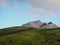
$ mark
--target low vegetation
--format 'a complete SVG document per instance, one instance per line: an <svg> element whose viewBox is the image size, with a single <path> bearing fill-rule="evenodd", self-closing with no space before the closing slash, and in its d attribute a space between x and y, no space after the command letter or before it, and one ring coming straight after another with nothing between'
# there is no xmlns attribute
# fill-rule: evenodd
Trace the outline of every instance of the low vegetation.
<svg viewBox="0 0 60 45"><path fill-rule="evenodd" d="M14 27L10 28L0 29L0 45L60 45L60 28L48 29L41 29L27 28L17 27Z"/></svg>

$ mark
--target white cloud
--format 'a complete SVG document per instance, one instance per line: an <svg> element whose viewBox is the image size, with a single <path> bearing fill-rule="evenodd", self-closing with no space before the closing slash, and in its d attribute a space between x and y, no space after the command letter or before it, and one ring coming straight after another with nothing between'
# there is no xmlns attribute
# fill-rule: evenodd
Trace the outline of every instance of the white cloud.
<svg viewBox="0 0 60 45"><path fill-rule="evenodd" d="M28 6L30 10L31 14L30 13L30 17L35 18L41 18L39 17L45 18L49 18L50 16L50 18L55 16L55 14L56 12L54 11L60 11L60 0L18 0L18 3L20 1L21 2L25 2L29 4L31 6Z"/></svg>
<svg viewBox="0 0 60 45"><path fill-rule="evenodd" d="M28 7L30 10L29 9L30 13L29 17L34 18L52 18L50 17L55 16L55 12L53 11L49 11L44 9L38 8L34 8L28 5Z"/></svg>
<svg viewBox="0 0 60 45"><path fill-rule="evenodd" d="M35 18L48 18L54 16L55 16L53 11L49 11L43 10L42 9L38 10L34 9L35 10L31 11L31 13L30 17Z"/></svg>
<svg viewBox="0 0 60 45"><path fill-rule="evenodd" d="M4 9L7 9L13 11L13 10L17 12L15 13L20 13L22 11L15 6L19 4L18 3L16 0L0 0L0 7ZM4 10L3 13L5 13Z"/></svg>
<svg viewBox="0 0 60 45"><path fill-rule="evenodd" d="M20 1L21 2L25 2L29 4L30 5L27 5L29 9L30 13L30 15L25 15L29 12L26 12L22 11L22 16L23 15L24 15L34 18L40 18L40 17L44 18L48 18L52 16L56 16L54 15L56 10L60 10L60 0L13 0L15 1L12 0L13 2L12 6L9 2L9 0L0 0L0 7L5 8L13 9L17 11L17 12L21 12L21 11L14 6ZM19 6L20 6L20 5L19 4Z"/></svg>
<svg viewBox="0 0 60 45"><path fill-rule="evenodd" d="M12 2L16 4L20 1L21 2L26 2L32 6L34 8L40 8L48 10L60 10L60 0L11 0L14 1ZM11 7L12 6L9 2L9 0L0 0L0 6L3 7Z"/></svg>
<svg viewBox="0 0 60 45"><path fill-rule="evenodd" d="M14 8L12 9L14 9L16 4L17 4L16 0L0 0L0 7L10 9Z"/></svg>
<svg viewBox="0 0 60 45"><path fill-rule="evenodd" d="M8 1L9 0L0 0L0 7L5 8L7 8L11 6Z"/></svg>
<svg viewBox="0 0 60 45"><path fill-rule="evenodd" d="M48 10L60 10L60 0L21 0L23 1L24 1L30 4L31 5L33 6L31 7L38 8L42 8ZM20 0L19 0L19 1L20 1Z"/></svg>

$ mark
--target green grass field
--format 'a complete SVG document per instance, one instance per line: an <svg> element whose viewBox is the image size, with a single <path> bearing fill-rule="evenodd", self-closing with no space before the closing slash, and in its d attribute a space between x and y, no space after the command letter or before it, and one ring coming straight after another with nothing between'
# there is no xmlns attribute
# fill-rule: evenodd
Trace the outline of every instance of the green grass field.
<svg viewBox="0 0 60 45"><path fill-rule="evenodd" d="M5 29L1 29L0 32L0 45L60 45L60 28L54 29L41 29L27 28L17 28L13 29L15 28L9 28L11 29L7 28Z"/></svg>

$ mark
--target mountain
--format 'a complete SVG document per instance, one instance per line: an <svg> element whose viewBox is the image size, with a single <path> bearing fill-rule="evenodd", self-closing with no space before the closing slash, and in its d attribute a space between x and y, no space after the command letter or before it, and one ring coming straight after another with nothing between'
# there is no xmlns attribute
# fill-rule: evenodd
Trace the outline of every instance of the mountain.
<svg viewBox="0 0 60 45"><path fill-rule="evenodd" d="M30 28L18 27L20 26L16 27L12 27L8 28L0 29L0 45L60 45L60 28L56 28L48 29L42 29ZM46 23L43 24L46 25Z"/></svg>
<svg viewBox="0 0 60 45"><path fill-rule="evenodd" d="M51 22L47 23L44 23L39 20L30 22L27 23L22 25L22 27L26 27L33 28L55 28L59 27L55 24Z"/></svg>
<svg viewBox="0 0 60 45"><path fill-rule="evenodd" d="M59 27L57 25L51 22L49 22L48 25L49 28L54 28Z"/></svg>
<svg viewBox="0 0 60 45"><path fill-rule="evenodd" d="M55 24L51 22L47 23L43 23L40 28L57 28L59 27Z"/></svg>
<svg viewBox="0 0 60 45"><path fill-rule="evenodd" d="M43 23L39 20L35 21L34 21L21 25L24 27L35 28L40 28L40 27Z"/></svg>
<svg viewBox="0 0 60 45"><path fill-rule="evenodd" d="M33 21L28 23L21 26L12 27L0 29L0 45L60 45L60 28L55 28L58 27L58 26L51 22L47 23L42 23L41 21L37 20L38 21ZM42 29L36 29L38 28L44 28ZM29 27L29 28L28 29L28 27ZM47 28L49 29L46 29Z"/></svg>

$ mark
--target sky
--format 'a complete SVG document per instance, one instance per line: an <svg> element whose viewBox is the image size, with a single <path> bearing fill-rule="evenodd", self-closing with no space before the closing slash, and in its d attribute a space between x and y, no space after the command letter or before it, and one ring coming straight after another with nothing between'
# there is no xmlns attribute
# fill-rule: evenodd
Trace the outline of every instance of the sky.
<svg viewBox="0 0 60 45"><path fill-rule="evenodd" d="M0 28L3 28L17 26L21 26L21 25L31 21L39 20L43 22L52 22L57 25L60 26L60 0L0 0Z"/></svg>

